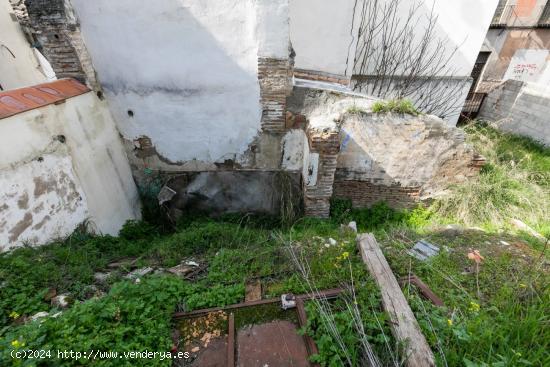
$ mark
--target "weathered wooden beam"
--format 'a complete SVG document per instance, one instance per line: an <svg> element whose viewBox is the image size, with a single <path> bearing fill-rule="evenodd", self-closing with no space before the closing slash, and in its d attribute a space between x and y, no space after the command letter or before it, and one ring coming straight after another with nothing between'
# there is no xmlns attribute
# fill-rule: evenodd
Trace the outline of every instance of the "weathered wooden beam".
<svg viewBox="0 0 550 367"><path fill-rule="evenodd" d="M435 361L434 356L429 346L405 297L402 292L396 279L373 234L360 234L357 238L358 245L362 258L381 291L383 307L390 317L392 332L395 338L399 341L405 343L405 350L407 357L406 365L412 367L435 366Z"/></svg>

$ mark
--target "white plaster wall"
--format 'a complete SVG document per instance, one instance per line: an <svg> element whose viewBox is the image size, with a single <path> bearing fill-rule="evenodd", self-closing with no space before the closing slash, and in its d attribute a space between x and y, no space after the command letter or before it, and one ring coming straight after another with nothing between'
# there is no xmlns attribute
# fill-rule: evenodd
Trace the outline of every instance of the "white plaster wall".
<svg viewBox="0 0 550 367"><path fill-rule="evenodd" d="M346 62L348 58L348 52L350 52L352 65L354 49L350 50L352 42L352 29L353 9L355 0L290 0L290 36L293 47L296 53L295 62L295 67L301 69L320 71L328 73L342 75L346 74Z"/></svg>
<svg viewBox="0 0 550 367"><path fill-rule="evenodd" d="M550 51L549 50L517 49L514 54L511 60L508 68L504 76L504 80L512 79L514 80L528 82L537 82L543 74Z"/></svg>
<svg viewBox="0 0 550 367"><path fill-rule="evenodd" d="M315 70L338 74L344 74L346 70L346 62L349 52L351 56L349 63L353 65L353 56L356 49L350 47L357 35L357 25L360 20L357 13L353 33L352 26L354 8L361 9L363 0L290 0L291 29L291 40L296 53L296 68ZM420 37L427 18L433 6L434 12L438 17L436 32L438 36L448 40L447 48L450 52L455 46L460 46L458 51L452 58L453 68L457 70L455 75L464 76L469 76L492 19L498 0L465 0L457 1L435 0L420 0L421 6L419 10L418 37ZM400 12L404 19L412 3L411 1L402 1Z"/></svg>
<svg viewBox="0 0 550 367"><path fill-rule="evenodd" d="M104 91L121 133L129 140L148 135L159 154L171 162L199 161L212 162L233 158L245 151L259 131L261 118L260 91L257 76L258 56L285 57L288 52L282 40L289 39L284 26L286 1L248 0L163 0L153 1L120 0L115 2L108 0L71 0L80 22L83 36ZM269 23L257 22L257 18L268 19ZM128 115L129 109L133 112L133 118Z"/></svg>
<svg viewBox="0 0 550 367"><path fill-rule="evenodd" d="M7 137L0 146L0 251L27 242L34 244L43 244L56 238L68 236L80 222L89 219L99 233L116 234L126 220L140 218L138 196L124 151L110 114L104 103L100 102L92 92L70 99L59 105L52 105L29 111L0 120L0 136Z"/></svg>
<svg viewBox="0 0 550 367"><path fill-rule="evenodd" d="M31 49L22 31L16 18L11 16L12 10L11 6L8 0L4 0L0 2L0 84L4 90L8 90L41 83L47 81L47 77L42 70L41 63L35 54L39 51ZM42 62L46 61L43 58Z"/></svg>

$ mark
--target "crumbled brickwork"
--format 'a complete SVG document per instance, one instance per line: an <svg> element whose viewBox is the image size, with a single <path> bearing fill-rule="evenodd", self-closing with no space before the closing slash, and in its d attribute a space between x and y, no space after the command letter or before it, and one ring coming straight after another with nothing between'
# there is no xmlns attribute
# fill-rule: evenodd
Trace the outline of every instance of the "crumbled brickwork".
<svg viewBox="0 0 550 367"><path fill-rule="evenodd" d="M28 22L28 15L27 8L25 4L25 0L10 0L10 3L17 18L17 19L21 25L26 25Z"/></svg>
<svg viewBox="0 0 550 367"><path fill-rule="evenodd" d="M58 78L74 78L88 85L95 90L100 90L93 68L91 60L82 38L78 23L72 9L67 8L65 0L27 0L26 4L30 26L38 43L38 47L50 63L55 73Z"/></svg>
<svg viewBox="0 0 550 367"><path fill-rule="evenodd" d="M366 181L353 181L337 180L334 184L334 197L350 199L354 207L360 208L369 207L379 202L386 202L390 207L398 209L415 207L420 199L420 187L404 187L397 185L386 185L378 184Z"/></svg>
<svg viewBox="0 0 550 367"><path fill-rule="evenodd" d="M286 125L286 97L290 94L292 86L291 79L291 66L288 59L258 58L258 77L260 85L262 112L262 131L272 133L281 133L285 131Z"/></svg>
<svg viewBox="0 0 550 367"><path fill-rule="evenodd" d="M317 181L314 186L305 186L304 195L304 208L306 216L326 218L330 213L330 199L333 193L333 186L340 146L339 130L327 128L322 130L309 128L307 132L309 142L310 152L319 154L319 163L318 168Z"/></svg>

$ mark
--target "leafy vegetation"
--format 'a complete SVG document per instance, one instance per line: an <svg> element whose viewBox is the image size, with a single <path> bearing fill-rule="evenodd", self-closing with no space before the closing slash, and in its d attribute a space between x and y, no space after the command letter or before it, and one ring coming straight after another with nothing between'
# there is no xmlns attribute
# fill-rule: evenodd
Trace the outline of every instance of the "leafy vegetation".
<svg viewBox="0 0 550 367"><path fill-rule="evenodd" d="M479 225L489 229L497 229L510 228L508 221L512 219L520 219L544 235L550 235L550 165L550 148L545 148L529 139L500 132L483 123L475 123L465 127L469 141L482 156L486 157L487 163L479 176L453 188L448 196L439 200L433 208L439 216L455 222L470 225Z"/></svg>
<svg viewBox="0 0 550 367"><path fill-rule="evenodd" d="M407 99L393 99L395 100L379 101L375 102L372 107L372 111L375 113L395 113L408 114L416 116L421 113L416 109L411 101Z"/></svg>
<svg viewBox="0 0 550 367"><path fill-rule="evenodd" d="M360 231L375 232L397 277L414 272L444 301L446 308L437 308L420 296L414 286L404 286L404 291L441 366L550 366L550 333L548 311L550 300L547 249L544 243L528 234L513 230L507 222L512 218L521 219L547 237L550 233L548 218L550 151L529 140L500 133L484 125L466 127L468 138L489 161L479 178L453 188L449 197L438 199L430 207L396 211L381 202L368 209L353 209L349 200L332 200L331 218L326 220L284 217L226 215L215 220L199 215L188 216L168 226L160 221L128 222L117 237L89 235L84 225L66 240L35 248L25 247L0 255L0 365L78 365L121 366L119 360L19 360L11 358L10 351L26 349L144 351L168 351L173 347L171 313L238 303L244 299L246 281L261 278L265 297L277 297L283 293L303 293L312 290L289 259L288 248L299 249L309 267L310 280L318 290L346 285L353 279L357 290L357 304L366 338L384 365L394 365L400 351L391 335L387 319L380 306L380 295L356 251L354 232L340 230L340 224L355 220ZM308 325L302 330L313 337L320 349L315 361L323 366L341 366L349 355L354 365L361 359L361 337L348 305L341 299L331 303L330 313L321 313L314 303L308 303ZM165 274L146 276L138 283L122 277L134 267L168 268L180 264L183 259L208 264L208 270L192 281ZM24 317L43 311L54 314L58 311L46 299L52 288L59 294L67 292L75 299L74 305L57 316L24 323ZM425 262L417 261L406 253L421 238L442 248L439 255ZM113 262L126 263L104 283L97 283L94 273L112 271L108 265ZM172 361L157 359L126 361L127 365L168 366ZM272 310L264 310L257 315L241 314L238 320L239 326L270 315ZM476 266L467 256L476 249L485 258ZM327 325L335 325L345 347L341 349ZM146 219L160 214L152 199ZM101 297L94 296L93 286L106 293ZM445 228L450 223L463 225ZM156 185L147 190L154 193Z"/></svg>

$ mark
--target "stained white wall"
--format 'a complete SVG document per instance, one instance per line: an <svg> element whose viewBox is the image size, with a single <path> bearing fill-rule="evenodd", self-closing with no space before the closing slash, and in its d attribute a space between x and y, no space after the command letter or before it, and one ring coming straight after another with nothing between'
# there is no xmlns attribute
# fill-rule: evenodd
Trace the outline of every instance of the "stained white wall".
<svg viewBox="0 0 550 367"><path fill-rule="evenodd" d="M273 57L286 57L288 53L287 1L247 0L160 0L154 1L121 0L114 2L110 0L71 0L80 22L83 36L107 99L122 134L129 140L144 136L150 137L158 153L169 161L178 162L194 160L212 162L233 158L246 150L259 131L261 118L260 91L257 76L258 56Z"/></svg>
<svg viewBox="0 0 550 367"><path fill-rule="evenodd" d="M69 234L84 220L89 220L98 232L116 235L126 220L140 218L139 200L127 159L111 116L105 104L91 92L70 99L59 105L52 105L29 111L0 120L0 136L7 137L0 146L0 250L26 243L41 244Z"/></svg>
<svg viewBox="0 0 550 367"><path fill-rule="evenodd" d="M9 1L5 0L0 2L0 84L4 90L13 89L45 82L52 77L51 67L38 51L31 48L25 37L15 16L12 17L12 9Z"/></svg>

